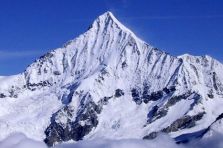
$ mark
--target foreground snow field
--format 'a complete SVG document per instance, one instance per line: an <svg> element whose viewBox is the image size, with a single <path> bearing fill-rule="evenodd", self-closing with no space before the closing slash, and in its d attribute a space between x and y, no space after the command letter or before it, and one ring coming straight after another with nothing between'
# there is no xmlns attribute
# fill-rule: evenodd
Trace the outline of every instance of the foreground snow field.
<svg viewBox="0 0 223 148"><path fill-rule="evenodd" d="M49 146L54 146L63 143L72 142L83 140L86 142L79 142L73 145L77 148L83 145L110 145L110 147L117 144L124 145L133 142L142 146L148 144L151 148L155 142L142 141L142 139L151 140L155 141L157 136L161 134L166 134L172 138L176 143L183 143L197 139L211 139L214 135L215 131L223 133L222 127L223 109L223 65L218 61L207 55L203 56L194 56L186 54L176 57L156 48L140 39L131 31L118 21L111 12L106 12L97 18L85 33L67 43L62 47L54 50L42 56L33 63L23 72L17 75L6 77L0 77L0 141L14 133L23 133L26 137L36 140L34 141L22 137L20 144L33 142L42 145L44 144L36 141L44 141ZM106 141L98 141L98 139L113 139ZM139 139L137 140L122 140L124 139ZM66 148L70 145L64 145Z"/></svg>

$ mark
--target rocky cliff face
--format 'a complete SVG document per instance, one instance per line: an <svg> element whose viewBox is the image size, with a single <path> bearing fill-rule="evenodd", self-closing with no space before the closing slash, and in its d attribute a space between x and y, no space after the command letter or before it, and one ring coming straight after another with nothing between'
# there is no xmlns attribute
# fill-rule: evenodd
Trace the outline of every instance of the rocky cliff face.
<svg viewBox="0 0 223 148"><path fill-rule="evenodd" d="M38 59L32 64L21 74L14 76L0 78L0 105L2 106L0 114L0 128L2 132L0 139L13 132L22 132L32 138L44 140L49 146L62 142L72 140L76 141L78 140L98 138L111 138L115 139L128 138L141 138L148 139L155 138L158 132L164 132L168 134L179 142L188 140L196 134L195 138L204 136L204 132L196 133L209 128L223 112L221 105L223 105L223 65L216 60L208 56L194 56L186 54L178 57L172 56L146 43L140 39L131 31L123 25L115 18L111 12L107 12L97 18L86 32L75 39L68 42L64 47L56 49L44 55Z"/></svg>

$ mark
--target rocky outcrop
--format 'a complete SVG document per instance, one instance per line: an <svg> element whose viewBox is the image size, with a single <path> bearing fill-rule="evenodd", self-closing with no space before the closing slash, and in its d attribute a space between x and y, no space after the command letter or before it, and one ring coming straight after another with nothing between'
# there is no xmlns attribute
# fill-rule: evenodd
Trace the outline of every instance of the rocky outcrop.
<svg viewBox="0 0 223 148"><path fill-rule="evenodd" d="M6 96L4 93L0 93L0 98L5 98Z"/></svg>
<svg viewBox="0 0 223 148"><path fill-rule="evenodd" d="M44 141L48 146L52 146L57 143L59 143L65 141L73 140L75 141L82 140L84 136L91 132L93 128L95 128L98 124L98 114L100 114L103 108L103 106L108 104L109 100L113 98L113 97L118 98L125 94L124 93L122 89L116 89L114 95L110 97L104 97L101 99L96 103L93 101L92 96L88 93L85 94L81 99L80 106L77 112L75 113L72 106L67 105L52 115L51 119L51 123L47 128L45 131L46 137ZM75 84L71 86L72 90L75 90L77 84Z"/></svg>
<svg viewBox="0 0 223 148"><path fill-rule="evenodd" d="M164 129L162 131L166 133L173 132L175 132L182 129L194 127L196 123L196 121L197 121L201 120L203 116L205 113L206 112L202 112L200 113L199 113L195 115L192 116L186 115L179 119L178 119L171 124L171 125Z"/></svg>
<svg viewBox="0 0 223 148"><path fill-rule="evenodd" d="M142 103L142 102L146 104L150 101L156 101L160 99L165 95L167 95L174 92L176 90L175 87L176 86L172 86L168 88L166 88L166 87L161 90L153 92L151 92L149 91L149 87L148 85L144 85L142 89L138 88L133 88L131 91L132 97L134 102L135 101L137 105L138 103L138 105Z"/></svg>
<svg viewBox="0 0 223 148"><path fill-rule="evenodd" d="M135 88L131 90L133 101L137 102L135 103L139 105L142 103L142 100L140 96L141 95L140 92L141 94L140 89Z"/></svg>
<svg viewBox="0 0 223 148"><path fill-rule="evenodd" d="M115 97L118 97L116 98L123 96L124 94L123 90L119 89L116 89L115 93Z"/></svg>
<svg viewBox="0 0 223 148"><path fill-rule="evenodd" d="M144 140L150 140L154 139L158 136L158 132L153 132L143 137Z"/></svg>
<svg viewBox="0 0 223 148"><path fill-rule="evenodd" d="M195 126L196 125L196 121L197 121L201 120L205 113L206 112L202 112L192 116L186 115L180 118L175 121L169 126L165 128L158 132L152 132L142 138L148 140L155 139L157 137L159 132L166 133L175 132L186 128L190 128ZM178 137L176 141L179 142ZM201 133L203 133L202 130Z"/></svg>
<svg viewBox="0 0 223 148"><path fill-rule="evenodd" d="M73 140L76 141L80 140L86 135L95 127L96 127L98 123L97 114L101 113L101 108L97 105L91 100L91 96L89 93L82 97L81 106L77 113L77 114L74 120L72 118L74 115L71 108L67 106L60 110L52 116L50 125L46 130L45 132L46 136L45 142L48 146L52 146L56 143L59 143L63 141ZM60 119L61 118L65 118L65 122ZM87 103L84 102L87 101Z"/></svg>
<svg viewBox="0 0 223 148"><path fill-rule="evenodd" d="M200 95L196 93L192 92L190 92L177 96L169 96L169 98L165 105L158 107L160 106L155 105L149 112L147 116L148 117L148 121L146 122L150 123L167 115L169 108L170 107L176 105L176 103L182 100L191 99L193 100L193 102L190 106L190 110L192 110L195 105L197 104L200 99ZM170 92L169 89L168 92ZM166 89L165 91L167 91Z"/></svg>
<svg viewBox="0 0 223 148"><path fill-rule="evenodd" d="M53 85L48 81L41 81L38 83L27 83L27 85L26 85L29 90L33 91L39 88L46 87L48 86L49 87Z"/></svg>

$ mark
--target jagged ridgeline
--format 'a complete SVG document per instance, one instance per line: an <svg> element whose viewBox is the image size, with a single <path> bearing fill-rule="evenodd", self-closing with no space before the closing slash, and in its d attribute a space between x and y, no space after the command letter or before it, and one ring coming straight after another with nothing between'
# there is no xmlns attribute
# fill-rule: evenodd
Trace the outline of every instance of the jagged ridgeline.
<svg viewBox="0 0 223 148"><path fill-rule="evenodd" d="M223 110L223 65L219 62L209 56L194 56L186 54L178 57L172 56L154 47L138 38L135 34L118 21L111 12L106 12L97 18L85 33L70 41L61 48L56 49L42 56L33 63L22 73L14 76L6 77L0 77L0 103L1 107L0 118L0 140L15 132L20 132L25 133L28 137L43 141L49 146L69 141L75 141L100 138L111 139L133 138L142 139L154 139L160 133L164 133L168 134L179 143L186 142L196 138L201 138L205 135L207 137L212 129L218 130L218 127L223 126L221 123Z"/></svg>

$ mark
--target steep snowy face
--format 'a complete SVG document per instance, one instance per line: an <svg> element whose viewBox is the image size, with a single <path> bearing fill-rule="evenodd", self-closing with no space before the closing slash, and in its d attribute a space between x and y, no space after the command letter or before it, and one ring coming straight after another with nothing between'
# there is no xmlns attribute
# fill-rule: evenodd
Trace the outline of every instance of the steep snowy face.
<svg viewBox="0 0 223 148"><path fill-rule="evenodd" d="M221 94L222 90L222 84L221 82L223 78L221 74L223 68L221 63L212 58L208 56L204 56L200 57L199 56L183 55L184 56L180 56L184 61L184 66L183 64L184 69L185 77L187 76L186 80L185 81L189 86L190 87L194 89L201 90L202 87L208 89L208 91L211 91L218 94Z"/></svg>
<svg viewBox="0 0 223 148"><path fill-rule="evenodd" d="M152 79L156 81L156 77L159 77L158 85L152 85L160 88L160 85L167 85L172 73L181 62L177 59L165 53L154 48L137 38L130 30L125 27L109 12L107 12L95 20L87 32L75 39L69 42L62 48L57 49L52 52L48 53L39 59L25 71L25 76L28 84L32 87L43 83L46 85L51 85L55 84L64 85L75 81L84 79L104 69L109 70L112 74L117 73L119 75L126 75L128 72L130 77L132 76L136 78L130 78L132 80L134 79L139 83L147 79ZM131 73L139 73L134 75ZM150 74L150 77L145 75Z"/></svg>
<svg viewBox="0 0 223 148"><path fill-rule="evenodd" d="M47 54L38 60L33 64L26 70L26 74L27 78L31 84L38 83L41 81L48 81L51 83L58 83L58 79L62 79L64 84L72 82L75 80L80 79L80 80L94 74L94 73L108 65L112 59L114 61L113 65L117 65L118 59L117 59L127 44L131 42L136 44L136 40L132 37L135 35L118 22L110 12L108 12L96 19L87 32L81 35L77 38L68 42L63 48L57 49Z"/></svg>
<svg viewBox="0 0 223 148"><path fill-rule="evenodd" d="M44 140L49 146L66 141L99 138L112 138L116 139L127 138L141 138L148 139L155 138L159 132L164 132L169 134L179 142L187 141L191 137L201 137L209 130L211 126L223 112L221 108L223 101L223 65L209 56L198 57L189 55L184 55L177 57L172 56L146 43L140 39L131 31L118 21L111 12L107 12L97 18L85 33L65 44L64 47L56 49L39 58L22 73L18 75L10 77L0 77L0 98L1 96L0 104L2 107L0 115L0 130L4 132L0 136L2 138L13 132L22 132L32 138ZM17 111L17 117L14 116Z"/></svg>

